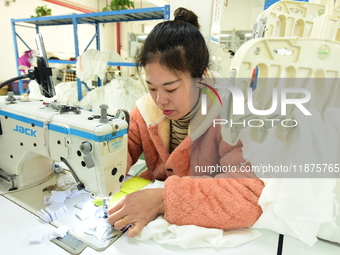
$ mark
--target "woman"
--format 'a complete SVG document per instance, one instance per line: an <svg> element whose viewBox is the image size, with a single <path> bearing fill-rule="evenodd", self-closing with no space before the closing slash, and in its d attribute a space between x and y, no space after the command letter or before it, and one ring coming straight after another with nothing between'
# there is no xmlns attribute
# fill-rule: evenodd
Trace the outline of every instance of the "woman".
<svg viewBox="0 0 340 255"><path fill-rule="evenodd" d="M129 224L134 224L127 233L131 237L136 236L143 228L159 214L164 214L164 218L170 223L181 225L187 225L191 224L204 227L225 229L247 227L251 227L261 214L261 209L257 202L264 184L257 178L215 178L225 176L221 174L206 178L192 178L192 175L205 175L194 171L195 167L218 163L222 166L239 166L244 162L241 142L234 147L222 141L220 127L213 127L209 111L207 115L201 115L201 98L200 94L202 83L193 82L193 78L208 78L209 53L204 39L200 32L197 17L194 13L183 8L178 8L174 14L176 18L172 21L166 21L157 25L148 36L141 51L137 55L137 66L145 69L146 81L150 94L137 101L137 107L131 112L129 138L129 153L128 166L134 164L143 152L148 169L141 177L151 180L159 180L164 181L164 189L152 189L139 191L128 195L110 208L108 221L118 229L122 229ZM214 108L211 102L206 105L210 110Z"/></svg>

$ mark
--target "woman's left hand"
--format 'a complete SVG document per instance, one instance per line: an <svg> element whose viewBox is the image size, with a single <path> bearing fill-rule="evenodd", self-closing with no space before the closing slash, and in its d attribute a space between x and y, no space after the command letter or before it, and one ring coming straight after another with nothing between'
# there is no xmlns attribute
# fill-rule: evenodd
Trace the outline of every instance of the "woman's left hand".
<svg viewBox="0 0 340 255"><path fill-rule="evenodd" d="M135 192L127 195L120 200L108 210L109 216L107 221L117 229L122 229L129 224L133 224L133 226L129 228L128 233L128 237L133 237L137 236L148 223L155 219L158 214L164 213L163 196L163 191L162 187L157 189L147 189Z"/></svg>

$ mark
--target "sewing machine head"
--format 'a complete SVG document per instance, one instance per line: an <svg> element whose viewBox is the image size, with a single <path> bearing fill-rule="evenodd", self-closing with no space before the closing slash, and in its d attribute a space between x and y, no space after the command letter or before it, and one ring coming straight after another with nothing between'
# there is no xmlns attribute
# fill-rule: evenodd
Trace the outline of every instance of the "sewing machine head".
<svg viewBox="0 0 340 255"><path fill-rule="evenodd" d="M40 101L16 102L7 104L3 100L0 104L0 175L6 180L13 183L13 188L21 189L41 182L53 174L52 165L54 161L62 161L75 177L79 189L86 187L95 196L108 197L119 191L125 177L127 157L127 137L128 123L123 119L116 117L107 117L104 105L101 116L69 106L59 106L55 103L44 103Z"/></svg>
<svg viewBox="0 0 340 255"><path fill-rule="evenodd" d="M128 113L122 109L113 117L107 117L107 106L101 106L101 115L95 115L88 111L84 111L72 106L60 105L55 102L45 103L41 101L30 101L27 97L17 101L13 94L0 99L0 178L12 185L10 190L26 188L40 183L53 174L52 164L56 161L62 161L71 172L77 184L78 189L87 188L95 196L108 197L119 191L125 177L127 157L127 147ZM30 79L36 79L40 86L41 94L47 97L53 97L55 92L51 77L52 73L47 61L42 35L38 34L35 37L40 56L37 60L37 66L27 74ZM126 121L118 116L124 111Z"/></svg>

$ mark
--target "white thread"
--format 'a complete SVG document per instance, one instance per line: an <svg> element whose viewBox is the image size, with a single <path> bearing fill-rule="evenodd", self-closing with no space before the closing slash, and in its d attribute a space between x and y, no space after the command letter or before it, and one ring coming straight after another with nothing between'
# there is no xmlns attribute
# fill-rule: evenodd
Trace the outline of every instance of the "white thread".
<svg viewBox="0 0 340 255"><path fill-rule="evenodd" d="M44 123L44 135L46 150L48 159L49 158L51 158L49 142L49 135L48 137L49 132L47 131L49 131L48 126L51 122L54 116L59 114L59 112L58 112L54 114L49 117Z"/></svg>

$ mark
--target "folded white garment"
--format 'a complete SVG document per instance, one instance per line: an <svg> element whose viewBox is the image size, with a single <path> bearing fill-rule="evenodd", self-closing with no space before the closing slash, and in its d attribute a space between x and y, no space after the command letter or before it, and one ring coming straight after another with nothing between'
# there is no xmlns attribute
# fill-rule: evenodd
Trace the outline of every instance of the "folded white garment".
<svg viewBox="0 0 340 255"><path fill-rule="evenodd" d="M160 244L166 244L179 246L183 248L215 247L234 247L258 238L262 233L254 229L245 229L225 230L201 227L190 225L180 226L168 223L162 216L158 216L155 220L149 223L142 231L139 235L134 238L140 241L145 241L151 239Z"/></svg>
<svg viewBox="0 0 340 255"><path fill-rule="evenodd" d="M244 146L243 149L245 159L254 166L267 164L273 166L296 166L297 171L296 176L291 173L279 173L278 177L288 177L286 178L275 178L275 174L270 178L266 175L261 176L265 186L259 199L259 203L262 207L263 213L253 227L269 229L282 234L286 234L297 238L311 246L317 241L318 232L322 224L334 222L334 211L336 204L334 197L335 179L327 178L309 178L311 173L304 170L305 163L311 167L313 163L318 164L328 164L332 162L329 152L332 148L327 144L326 131L322 117L317 111L312 111L312 116L307 117L302 114L295 113L294 118L299 123L293 132L290 142L283 142L277 139L274 131L271 130L266 140L261 145L252 141ZM300 170L299 165L302 165L303 172L297 172Z"/></svg>
<svg viewBox="0 0 340 255"><path fill-rule="evenodd" d="M340 109L338 108L329 108L324 111L324 112L322 116L324 121L324 123L326 130L326 139L327 143L331 149L328 150L329 156L331 159L331 163L340 163ZM339 173L336 174L339 176Z"/></svg>
<svg viewBox="0 0 340 255"><path fill-rule="evenodd" d="M334 217L332 222L329 222L321 224L320 228L317 234L317 237L321 238L328 241L340 243L340 178L336 179L336 183L334 191L335 195L336 203L334 210Z"/></svg>
<svg viewBox="0 0 340 255"><path fill-rule="evenodd" d="M326 129L327 142L331 148L329 152L331 159L331 163L340 165L340 109L338 108L330 107L325 110L323 114L323 118ZM336 184L334 190L335 201L334 216L333 222L324 223L321 225L317 236L323 239L328 240L334 242L340 243L340 177L340 173L336 171Z"/></svg>

